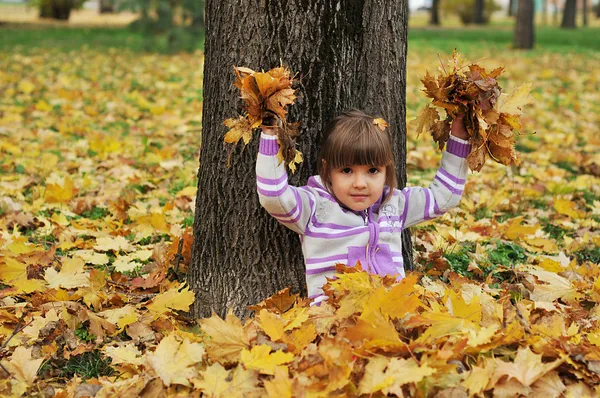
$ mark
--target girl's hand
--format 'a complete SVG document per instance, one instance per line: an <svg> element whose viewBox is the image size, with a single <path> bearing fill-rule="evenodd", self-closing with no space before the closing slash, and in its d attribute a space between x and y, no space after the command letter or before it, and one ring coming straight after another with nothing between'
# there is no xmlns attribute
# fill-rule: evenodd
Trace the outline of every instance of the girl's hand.
<svg viewBox="0 0 600 398"><path fill-rule="evenodd" d="M264 126L264 124L261 128L263 133L270 136L274 136L277 135L276 127L270 126Z"/></svg>
<svg viewBox="0 0 600 398"><path fill-rule="evenodd" d="M451 134L455 137L460 139L467 140L469 139L469 136L464 125L464 114L460 114L452 121L451 128Z"/></svg>

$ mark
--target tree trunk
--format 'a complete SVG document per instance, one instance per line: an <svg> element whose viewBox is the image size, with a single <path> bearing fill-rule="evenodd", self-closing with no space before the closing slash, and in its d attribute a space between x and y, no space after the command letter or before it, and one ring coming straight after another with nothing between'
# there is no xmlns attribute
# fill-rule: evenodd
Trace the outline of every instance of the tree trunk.
<svg viewBox="0 0 600 398"><path fill-rule="evenodd" d="M431 12L430 25L440 26L439 10L440 0L432 0L431 8Z"/></svg>
<svg viewBox="0 0 600 398"><path fill-rule="evenodd" d="M516 21L514 35L514 47L518 49L532 49L534 44L534 0L519 0L516 18Z"/></svg>
<svg viewBox="0 0 600 398"><path fill-rule="evenodd" d="M588 0L582 0L583 2L582 13L583 11L583 26L588 26Z"/></svg>
<svg viewBox="0 0 600 398"><path fill-rule="evenodd" d="M285 287L306 295L305 270L298 236L278 223L260 207L256 190L255 168L258 146L257 136L245 149L235 148L229 169L223 139L226 130L223 121L240 113L239 93L232 85L234 78L232 65L268 70L282 63L297 73L299 98L290 111L289 120L302 121L298 149L304 153L304 162L290 179L291 185L305 185L309 176L315 174L319 144L324 126L333 117L348 107L357 107L386 119L390 125L396 158L399 186L405 186L406 140L405 110L406 64L408 13L406 0L372 0L345 2L326 0L290 0L283 2L228 0L207 0L206 5L206 26L203 121L198 188L194 225L194 241L189 281L196 294L193 316L209 316L212 310L222 315L230 308L243 317L248 314L246 306L256 303ZM412 264L410 236L404 233L405 264Z"/></svg>
<svg viewBox="0 0 600 398"><path fill-rule="evenodd" d="M70 16L71 11L74 6L74 1L72 0L56 1L58 0L42 0L39 4L39 11L40 9L39 18L48 18L60 20L68 20Z"/></svg>
<svg viewBox="0 0 600 398"><path fill-rule="evenodd" d="M474 7L473 15L474 17L474 23L477 24L485 24L484 13L485 0L475 0Z"/></svg>
<svg viewBox="0 0 600 398"><path fill-rule="evenodd" d="M99 13L103 14L106 13L114 13L115 11L114 5L113 1L109 0L100 0L99 3Z"/></svg>
<svg viewBox="0 0 600 398"><path fill-rule="evenodd" d="M508 7L508 17L512 17L514 15L513 8L515 3L513 2L516 0L509 0Z"/></svg>
<svg viewBox="0 0 600 398"><path fill-rule="evenodd" d="M545 26L547 26L548 22L548 0L542 0L542 24ZM535 2L534 4L534 15L535 13ZM535 25L535 20L534 23Z"/></svg>
<svg viewBox="0 0 600 398"><path fill-rule="evenodd" d="M577 0L566 0L565 4L564 9L563 17L561 27L564 28L576 28L576 10Z"/></svg>

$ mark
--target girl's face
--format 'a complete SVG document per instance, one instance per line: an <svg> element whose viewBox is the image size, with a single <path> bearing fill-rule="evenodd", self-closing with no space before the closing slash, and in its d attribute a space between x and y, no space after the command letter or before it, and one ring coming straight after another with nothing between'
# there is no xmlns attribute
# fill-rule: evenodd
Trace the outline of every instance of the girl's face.
<svg viewBox="0 0 600 398"><path fill-rule="evenodd" d="M377 166L359 165L357 166L350 166L331 170L330 180L333 192L338 201L347 207L355 211L362 211L368 208L381 198L386 179L386 166Z"/></svg>

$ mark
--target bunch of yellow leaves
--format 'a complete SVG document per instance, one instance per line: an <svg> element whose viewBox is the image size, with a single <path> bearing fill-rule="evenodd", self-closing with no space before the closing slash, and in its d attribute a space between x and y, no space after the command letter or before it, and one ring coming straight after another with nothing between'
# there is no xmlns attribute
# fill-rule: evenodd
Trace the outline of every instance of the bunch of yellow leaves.
<svg viewBox="0 0 600 398"><path fill-rule="evenodd" d="M280 146L280 150L278 154L280 161L285 161L293 172L296 169L295 165L302 162L302 154L295 149L295 140L298 134L299 123L288 123L287 118L287 106L294 103L296 98L295 91L292 87L294 80L289 70L281 66L265 72L257 72L245 67L233 67L237 78L234 84L240 91L240 96L243 102L244 115L237 118L226 119L224 123L229 129L224 138L225 143L237 144L242 139L245 145L249 143L252 137L253 130L260 127L276 129Z"/></svg>
<svg viewBox="0 0 600 398"><path fill-rule="evenodd" d="M515 149L515 132L519 132L522 127L521 116L521 107L530 102L529 95L531 84L527 83L519 87L510 95L501 93L502 89L498 84L497 78L505 71L503 67L497 68L488 73L484 68L476 64L470 64L467 71L460 64L460 57L454 50L451 61L452 69L449 73L442 67L442 74L436 78L427 72L422 80L426 96L432 99L432 105L446 110L446 118L442 121L437 110L428 103L413 122L417 125L417 134L426 131L431 131L432 137L442 150L449 138L452 120L463 115L465 127L469 135L469 141L473 147L467 158L470 170L480 171L488 155L495 161L504 165L517 164L518 158Z"/></svg>

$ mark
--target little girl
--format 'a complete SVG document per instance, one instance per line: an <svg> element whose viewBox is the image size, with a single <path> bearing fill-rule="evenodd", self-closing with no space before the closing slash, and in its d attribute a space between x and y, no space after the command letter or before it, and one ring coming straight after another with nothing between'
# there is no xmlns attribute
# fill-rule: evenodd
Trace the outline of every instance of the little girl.
<svg viewBox="0 0 600 398"><path fill-rule="evenodd" d="M399 280L404 277L401 234L403 229L438 216L458 205L463 191L468 168L465 158L471 152L462 120L457 118L452 125L452 132L441 160L441 166L429 188L413 187L398 190L389 130L382 131L371 116L357 110L350 110L335 118L326 128L321 148L318 175L310 177L306 186L296 187L288 185L286 169L277 157L279 147L275 129L263 128L256 167L258 192L261 205L282 224L299 234L306 265L306 279L309 297L316 303L326 299L321 290L327 278L334 276L336 262L354 266L359 260L364 270L381 275L397 275Z"/></svg>

